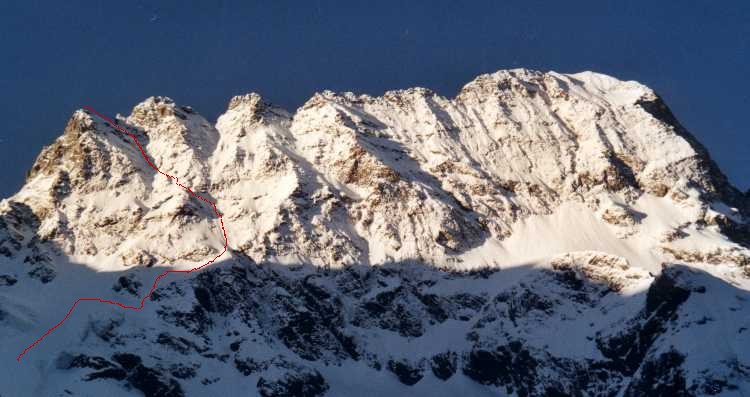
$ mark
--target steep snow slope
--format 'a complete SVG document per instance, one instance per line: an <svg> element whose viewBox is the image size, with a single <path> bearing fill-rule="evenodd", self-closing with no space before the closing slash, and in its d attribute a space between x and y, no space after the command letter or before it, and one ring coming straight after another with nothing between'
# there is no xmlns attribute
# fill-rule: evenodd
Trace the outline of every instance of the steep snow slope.
<svg viewBox="0 0 750 397"><path fill-rule="evenodd" d="M249 394L352 395L368 384L370 393L555 395L738 394L750 392L750 351L747 347L750 245L748 197L731 186L704 149L676 120L658 96L645 86L590 72L568 75L517 69L479 76L450 100L423 88L386 92L382 97L328 92L318 93L293 114L268 104L257 93L235 97L214 126L189 108L162 97L149 98L116 122L139 137L151 162L216 203L225 220L231 255L199 275L166 280L140 313L94 304L78 307L68 322L0 375L5 395L111 394L180 395ZM137 302L164 267L188 269L219 253L225 243L214 212L154 171L129 138L84 110L73 114L62 136L40 153L21 191L0 203L0 333L6 341L0 351L9 360L64 316L71 302L82 295Z"/></svg>

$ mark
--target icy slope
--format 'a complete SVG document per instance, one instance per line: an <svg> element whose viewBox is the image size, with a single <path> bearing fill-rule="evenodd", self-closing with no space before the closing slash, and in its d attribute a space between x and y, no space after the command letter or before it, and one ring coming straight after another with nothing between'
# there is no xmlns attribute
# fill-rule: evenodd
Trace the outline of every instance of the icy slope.
<svg viewBox="0 0 750 397"><path fill-rule="evenodd" d="M146 395L262 394L341 395L382 394L592 395L741 394L750 392L748 335L750 268L749 198L730 185L703 148L676 120L656 94L643 85L589 72L571 75L516 69L477 77L450 100L423 88L388 92L380 97L319 92L294 113L270 105L255 93L235 97L213 126L193 110L163 97L151 97L116 122L137 136L151 162L216 203L225 221L230 250L226 259L198 275L164 280L141 313L101 305L80 306L65 325L0 375L1 395L130 395L136 390ZM214 212L154 171L128 137L84 110L74 113L62 136L40 153L21 191L0 203L0 333L5 341L0 352L10 363L21 350L59 320L72 302L83 295L138 302L164 267L190 269L221 252L224 240Z"/></svg>

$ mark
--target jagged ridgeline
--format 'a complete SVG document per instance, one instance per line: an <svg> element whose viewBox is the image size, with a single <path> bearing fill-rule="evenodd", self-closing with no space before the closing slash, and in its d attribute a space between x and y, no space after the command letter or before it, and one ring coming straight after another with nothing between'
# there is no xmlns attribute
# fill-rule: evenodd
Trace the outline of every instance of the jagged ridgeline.
<svg viewBox="0 0 750 397"><path fill-rule="evenodd" d="M700 144L679 122L655 93L643 85L589 72L570 75L515 69L477 77L451 99L422 88L387 92L381 97L328 92L316 94L294 113L275 107L254 93L235 97L214 125L190 108L163 97L151 97L114 121L136 136L152 163L215 204L223 216L230 249L225 258L196 274L163 279L141 312L123 311L116 306L82 303L65 323L17 364L0 373L1 395L133 395L162 396L259 394L264 396L439 395L742 395L750 392L750 228L750 198L732 186ZM129 304L140 301L164 268L191 269L220 253L225 242L215 212L151 168L131 138L86 111L76 111L59 139L42 150L20 191L0 204L0 335L5 341L0 351L8 360L61 319L78 296L96 296Z"/></svg>

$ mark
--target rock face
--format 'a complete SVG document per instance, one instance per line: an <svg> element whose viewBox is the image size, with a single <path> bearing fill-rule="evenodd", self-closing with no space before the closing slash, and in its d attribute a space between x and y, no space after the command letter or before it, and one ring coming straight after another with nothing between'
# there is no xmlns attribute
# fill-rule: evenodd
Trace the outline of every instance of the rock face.
<svg viewBox="0 0 750 397"><path fill-rule="evenodd" d="M190 269L221 252L224 242L215 212L151 168L149 162L216 204L225 222L230 249L225 259L189 276L171 275L162 280L142 311L125 311L115 306L82 302L65 323L1 376L9 395L101 394L162 396L236 394L319 396L323 395L386 394L454 395L458 393L508 395L740 395L750 392L750 249L750 198L730 185L703 147L690 135L653 91L639 84L588 72L571 75L517 69L479 76L450 100L423 88L387 92L381 97L328 92L316 94L293 114L267 103L257 94L236 96L214 126L192 109L162 97L151 97L115 122L137 136L144 152L127 136L86 111L75 111L62 136L41 152L20 192L0 203L0 333L6 341L0 351L11 359L57 322L79 296L94 296L129 304L140 301L163 268Z"/></svg>

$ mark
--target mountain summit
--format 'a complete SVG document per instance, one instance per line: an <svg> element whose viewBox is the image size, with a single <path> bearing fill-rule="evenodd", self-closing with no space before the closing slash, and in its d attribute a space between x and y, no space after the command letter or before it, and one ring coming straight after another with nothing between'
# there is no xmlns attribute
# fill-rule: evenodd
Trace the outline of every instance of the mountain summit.
<svg viewBox="0 0 750 397"><path fill-rule="evenodd" d="M224 219L230 250L224 259L197 274L162 279L143 311L133 312L102 304L79 305L68 321L29 353L28 360L0 374L9 395L101 394L162 396L234 394L243 388L264 396L362 395L364 384L372 394L454 395L459 392L481 395L742 395L750 390L750 198L732 186L702 146L677 120L659 96L643 85L589 72L568 75L516 69L478 76L450 99L423 88L390 91L379 97L326 91L316 94L294 113L269 104L257 93L234 97L214 126L191 108L164 97L150 97L114 122L137 136L149 161L216 204ZM190 269L221 252L225 242L215 212L152 169L130 137L85 110L75 111L61 137L41 151L20 191L0 204L0 330L5 342L0 352L9 359L62 318L78 296L138 302L163 268Z"/></svg>

